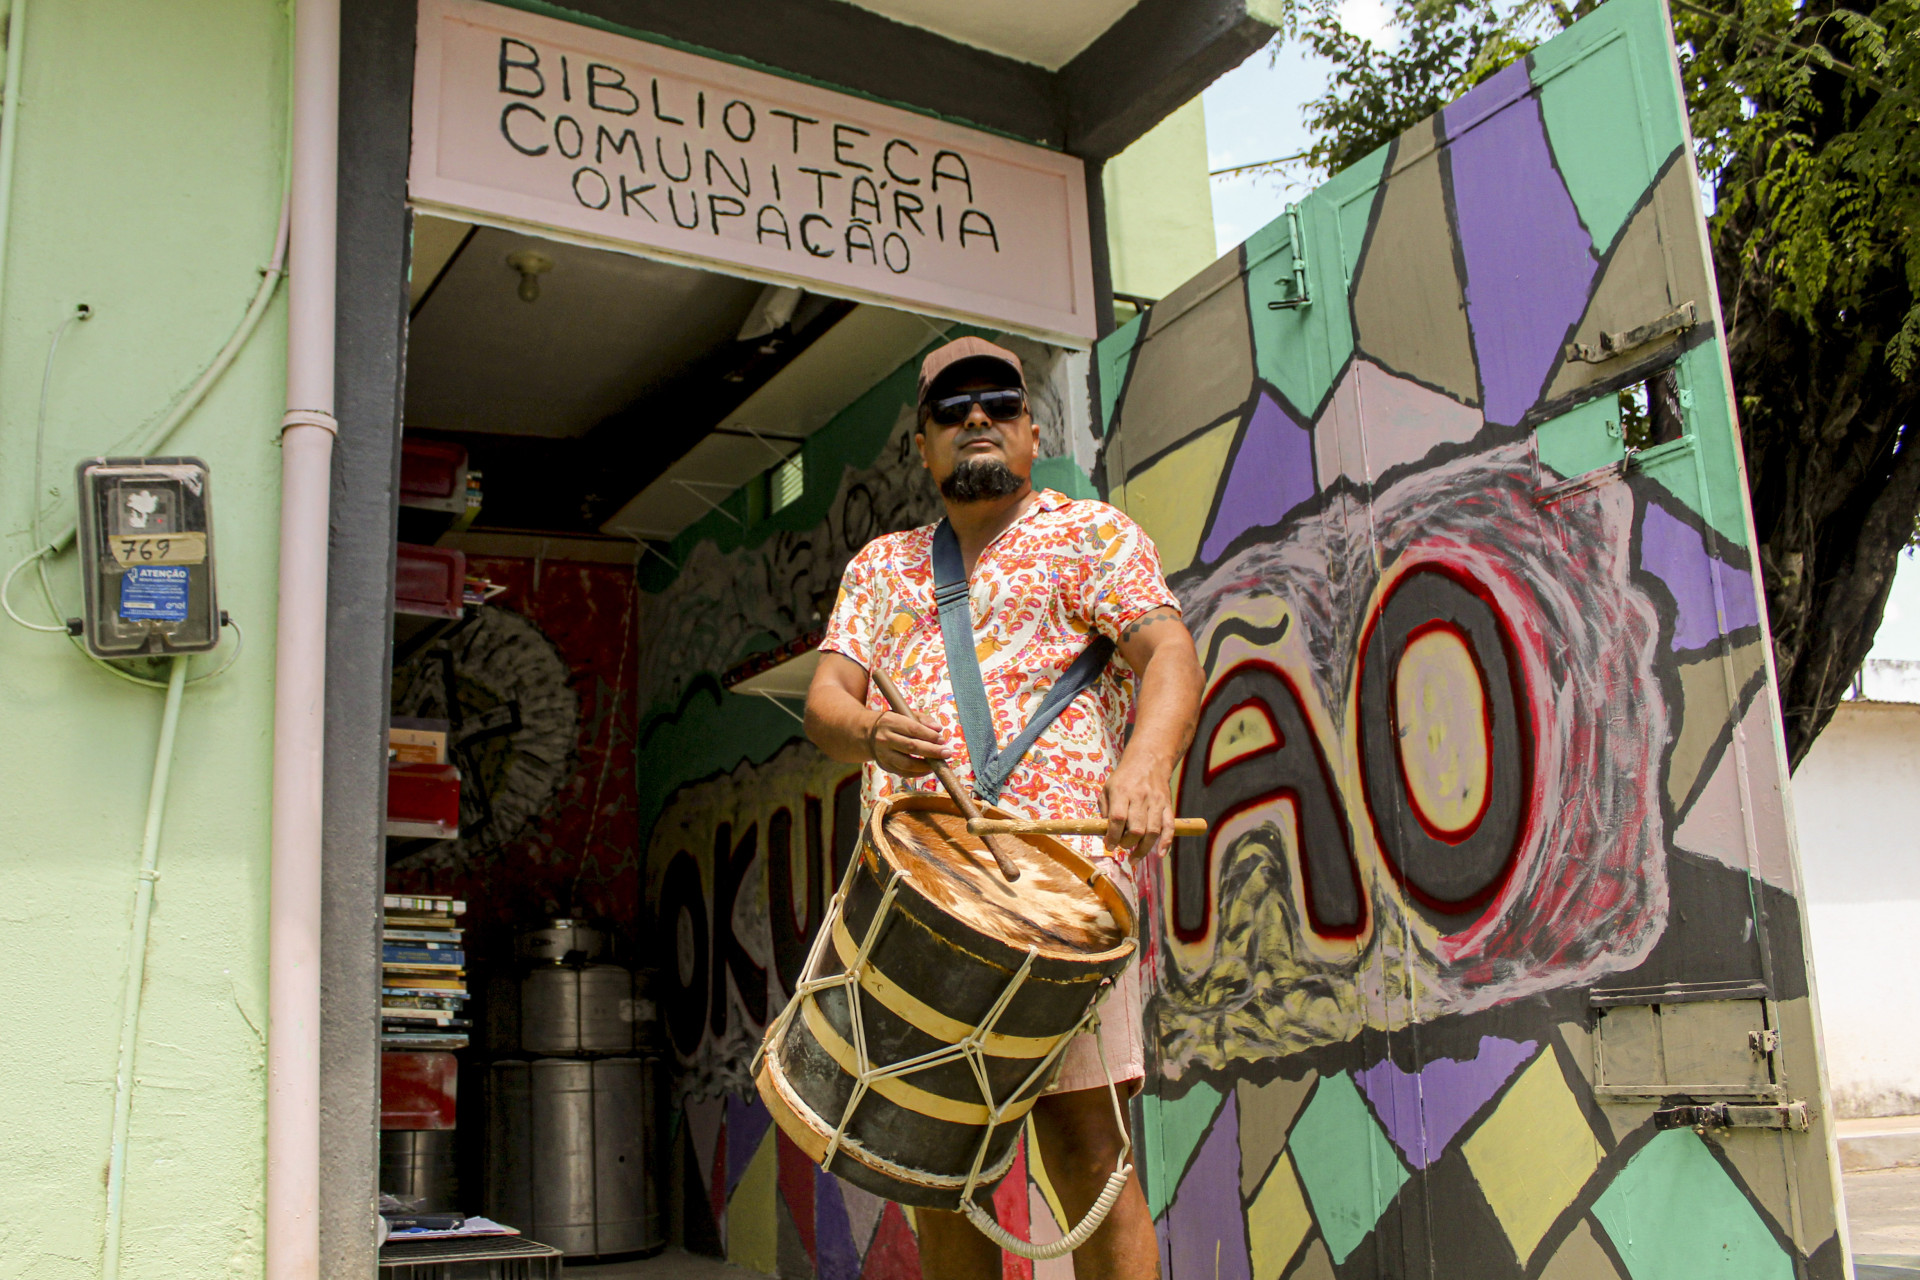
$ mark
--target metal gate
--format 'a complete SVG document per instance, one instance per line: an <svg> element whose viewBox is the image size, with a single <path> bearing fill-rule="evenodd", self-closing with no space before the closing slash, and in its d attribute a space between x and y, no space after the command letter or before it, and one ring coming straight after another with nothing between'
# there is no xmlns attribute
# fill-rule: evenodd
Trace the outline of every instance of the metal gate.
<svg viewBox="0 0 1920 1280"><path fill-rule="evenodd" d="M1768 643L1717 301L1668 22L1660 0L1615 0L1340 176L1097 348L1104 491L1156 537L1209 675L1199 732L1178 780L1181 811L1213 820L1158 867L1148 1035L1155 1066L1140 1112L1150 1198L1171 1280L1550 1276L1551 1280L1841 1277L1835 1181Z"/></svg>

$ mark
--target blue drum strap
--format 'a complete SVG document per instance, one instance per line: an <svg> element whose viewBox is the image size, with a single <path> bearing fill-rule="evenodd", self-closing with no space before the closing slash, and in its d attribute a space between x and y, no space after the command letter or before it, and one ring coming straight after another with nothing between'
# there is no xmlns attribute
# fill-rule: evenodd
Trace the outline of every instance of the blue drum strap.
<svg viewBox="0 0 1920 1280"><path fill-rule="evenodd" d="M1052 685L1028 724L1003 750L999 745L979 666L967 578L958 539L948 520L943 519L935 531L932 548L935 599L957 711L973 768L975 791L988 803L996 802L1002 787L1041 734L1077 695L1093 685L1105 670L1115 646L1108 637L1096 635Z"/></svg>

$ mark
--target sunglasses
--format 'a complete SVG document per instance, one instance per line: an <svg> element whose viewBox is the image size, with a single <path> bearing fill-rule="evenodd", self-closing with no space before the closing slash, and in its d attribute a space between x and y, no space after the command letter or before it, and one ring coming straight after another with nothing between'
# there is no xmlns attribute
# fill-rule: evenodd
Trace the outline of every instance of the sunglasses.
<svg viewBox="0 0 1920 1280"><path fill-rule="evenodd" d="M964 422L970 415L973 404L978 404L990 420L997 422L1014 422L1026 409L1026 395L1016 388L963 393L933 401L929 406L929 416L934 423L943 426L953 426Z"/></svg>

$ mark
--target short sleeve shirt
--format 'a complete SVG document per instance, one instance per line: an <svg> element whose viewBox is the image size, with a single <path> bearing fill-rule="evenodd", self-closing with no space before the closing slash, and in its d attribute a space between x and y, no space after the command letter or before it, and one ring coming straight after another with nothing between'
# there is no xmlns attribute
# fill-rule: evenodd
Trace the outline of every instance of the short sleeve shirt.
<svg viewBox="0 0 1920 1280"><path fill-rule="evenodd" d="M1020 733L1051 687L1096 633L1117 641L1124 627L1156 607L1179 607L1161 573L1156 547L1134 522L1110 505L1042 489L1020 518L985 547L969 582L977 657L998 743L1004 745ZM952 765L963 787L973 779L952 691L933 588L932 547L934 524L875 538L849 563L821 648L890 673L916 712L933 721L960 750ZM1097 817L1104 786L1119 758L1132 713L1135 677L1117 653L1099 680L1067 706L1006 780L999 803L1028 817ZM901 778L869 762L862 770L865 806L903 790L939 791L935 777ZM868 705L878 711L886 705L876 685L869 685Z"/></svg>

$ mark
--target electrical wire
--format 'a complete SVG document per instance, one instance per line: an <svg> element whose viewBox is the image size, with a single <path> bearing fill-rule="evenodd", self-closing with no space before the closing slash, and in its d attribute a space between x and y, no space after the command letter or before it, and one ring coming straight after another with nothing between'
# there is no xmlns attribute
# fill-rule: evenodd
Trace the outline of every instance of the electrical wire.
<svg viewBox="0 0 1920 1280"><path fill-rule="evenodd" d="M143 456L158 448L200 403L250 339L284 277L290 225L290 169L283 183L283 198L273 251L251 302L226 344L155 426L131 444L132 453ZM34 548L0 580L0 607L12 621L30 630L45 633L69 633L63 620L53 625L32 623L13 608L9 592L15 576L30 563L35 563L49 611L56 620L62 618L47 575L46 560L66 549L78 526L69 522L55 538L42 541L40 508L46 412L55 353L71 324L91 318L91 308L82 303L57 331L44 366L35 437L31 523ZM89 653L75 637L75 648L96 665L122 679L150 688L165 689L167 683L133 675ZM239 626L230 622L238 637L234 655L216 671L189 679L190 685L223 674L238 657Z"/></svg>
<svg viewBox="0 0 1920 1280"><path fill-rule="evenodd" d="M123 1202L138 1033L158 861L161 829L169 786L178 722L186 683L187 656L175 655L172 659L148 797L136 891L133 931L126 976L115 1083L114 1109L107 1177L107 1213L109 1222L119 1223ZM118 1277L121 1236L117 1230L108 1231L104 1245L103 1276Z"/></svg>
<svg viewBox="0 0 1920 1280"><path fill-rule="evenodd" d="M49 633L67 633L67 626L32 623L16 612L10 602L10 590L15 577L30 564L40 559L46 548L36 548L12 567L0 582L0 606L9 618L17 624L30 630Z"/></svg>

